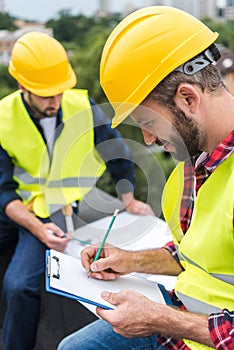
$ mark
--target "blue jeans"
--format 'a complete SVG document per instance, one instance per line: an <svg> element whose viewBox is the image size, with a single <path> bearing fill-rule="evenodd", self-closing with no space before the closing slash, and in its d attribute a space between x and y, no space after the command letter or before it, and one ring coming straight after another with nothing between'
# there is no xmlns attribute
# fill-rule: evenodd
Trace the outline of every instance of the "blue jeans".
<svg viewBox="0 0 234 350"><path fill-rule="evenodd" d="M18 242L13 256L7 268L3 281L3 298L6 304L6 311L3 328L3 332L4 350L32 350L35 344L36 335L40 311L40 294L42 281L45 268L45 252L46 246L25 229L16 225L3 214L0 212L0 251L2 251L18 237Z"/></svg>
<svg viewBox="0 0 234 350"><path fill-rule="evenodd" d="M105 321L100 319L86 326L80 330L70 335L62 340L58 346L57 350L110 350L121 350L125 349L132 350L150 350L161 349L159 350L166 349L157 343L157 336L155 335L149 337L141 338L126 338L114 332L112 326Z"/></svg>

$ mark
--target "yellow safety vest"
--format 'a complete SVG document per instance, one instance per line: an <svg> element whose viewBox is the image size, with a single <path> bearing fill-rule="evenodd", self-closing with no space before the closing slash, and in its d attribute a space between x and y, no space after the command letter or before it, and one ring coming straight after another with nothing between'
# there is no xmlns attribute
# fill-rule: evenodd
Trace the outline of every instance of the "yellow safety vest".
<svg viewBox="0 0 234 350"><path fill-rule="evenodd" d="M184 236L180 224L180 206L183 192L184 164L180 163L174 170L169 179L165 187L162 200L162 204L165 218L172 232L174 241L177 247L180 261L185 270L178 277L174 291L189 311L208 315L226 308L234 311L234 242L233 221L234 199L234 153L231 154L209 177L199 190L194 205L194 211L191 225ZM188 340L184 340L187 345L192 349L206 349L210 347Z"/></svg>
<svg viewBox="0 0 234 350"><path fill-rule="evenodd" d="M34 123L29 116L22 100L20 91L15 92L0 101L0 139L1 145L7 152L11 158L15 167L14 172L14 178L18 183L19 186L17 191L26 206L29 202L33 204L33 210L37 216L45 218L60 208L77 200L82 200L85 194L90 191L98 179L103 173L106 167L103 161L95 150L93 117L91 108L86 90L73 89L64 92L62 100L63 120L63 124L57 129L58 134L54 144L53 155L51 160L46 146L41 134Z"/></svg>

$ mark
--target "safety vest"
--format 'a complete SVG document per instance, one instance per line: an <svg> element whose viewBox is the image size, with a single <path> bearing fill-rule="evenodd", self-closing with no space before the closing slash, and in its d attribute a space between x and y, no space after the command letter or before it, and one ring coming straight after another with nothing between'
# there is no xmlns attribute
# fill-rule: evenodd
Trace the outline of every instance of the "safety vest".
<svg viewBox="0 0 234 350"><path fill-rule="evenodd" d="M0 139L1 145L6 151L11 158L14 165L14 179L18 184L18 193L21 197L24 204L33 203L33 210L37 216L45 218L62 207L77 200L82 200L85 194L90 191L98 179L103 173L106 167L98 154L95 150L93 117L87 91L72 89L64 92L62 100L63 122L55 132L55 140L52 159L50 159L48 151L42 136L31 118L30 118L22 100L20 91L15 92L0 101Z"/></svg>
<svg viewBox="0 0 234 350"><path fill-rule="evenodd" d="M183 192L184 172L184 164L180 163L174 170L169 179L165 187L162 199L162 205L165 217L172 233L174 242L177 247L180 260L184 270L178 277L176 282L175 291L177 295L189 311L208 315L214 312L218 312L225 308L234 311L234 243L233 220L234 200L234 153L223 161L200 188L194 204L194 211L191 225L184 236L180 224L180 206ZM206 349L210 347L187 340L183 341L192 349Z"/></svg>

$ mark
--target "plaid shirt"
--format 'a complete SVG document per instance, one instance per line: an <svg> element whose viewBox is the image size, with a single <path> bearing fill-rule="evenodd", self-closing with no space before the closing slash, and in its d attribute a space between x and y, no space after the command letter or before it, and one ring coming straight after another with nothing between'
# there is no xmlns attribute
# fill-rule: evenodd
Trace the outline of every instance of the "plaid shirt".
<svg viewBox="0 0 234 350"><path fill-rule="evenodd" d="M196 195L201 186L215 169L228 157L234 152L234 129L218 146L211 155L204 153L199 154L190 161L186 161L184 169L184 189L180 212L180 221L182 230L185 234L190 225L192 217L194 201L194 188L196 193ZM222 312L210 315L208 320L210 335L216 349L223 350L234 350L234 311L230 312L227 310L223 310ZM158 340L162 345L171 350L187 350L190 348L181 340L177 340L161 336ZM181 302L175 295L174 291L169 292L174 305L178 306L180 309L185 310L185 306ZM165 246L175 258L179 261L173 241L165 245Z"/></svg>

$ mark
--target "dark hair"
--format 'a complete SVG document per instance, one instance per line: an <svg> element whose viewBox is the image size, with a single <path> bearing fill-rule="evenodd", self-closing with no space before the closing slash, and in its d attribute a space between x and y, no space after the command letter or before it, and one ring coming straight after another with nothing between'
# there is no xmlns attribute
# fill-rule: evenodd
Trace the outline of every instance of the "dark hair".
<svg viewBox="0 0 234 350"><path fill-rule="evenodd" d="M147 100L152 99L156 101L163 106L169 107L175 107L174 98L176 94L178 87L181 83L186 83L193 84L199 86L202 91L206 91L212 93L216 92L218 93L225 88L220 72L215 65L211 64L194 74L190 76L180 72L174 71L161 81L150 93L143 102Z"/></svg>

